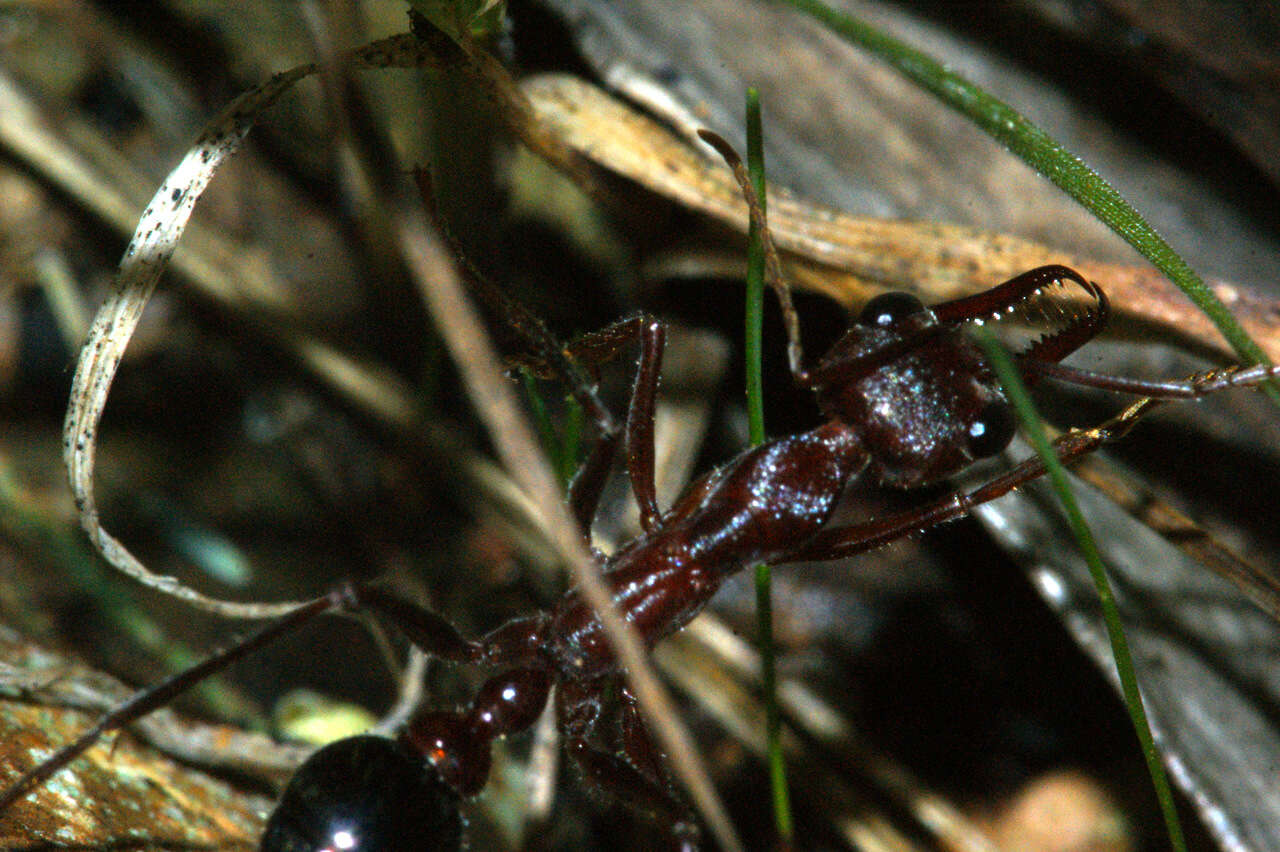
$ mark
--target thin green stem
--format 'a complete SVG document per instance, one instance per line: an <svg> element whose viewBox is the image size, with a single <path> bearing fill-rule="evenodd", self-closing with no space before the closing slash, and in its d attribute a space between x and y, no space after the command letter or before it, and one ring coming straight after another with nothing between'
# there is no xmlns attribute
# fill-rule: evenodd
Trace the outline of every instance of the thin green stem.
<svg viewBox="0 0 1280 852"><path fill-rule="evenodd" d="M765 441L761 360L762 354L762 325L764 282L764 248L756 225L752 221L748 233L748 263L746 279L745 330L744 348L745 354L747 407L750 442L755 446ZM766 210L765 179L759 92L751 87L747 92L747 166L752 185L762 211Z"/></svg>
<svg viewBox="0 0 1280 852"><path fill-rule="evenodd" d="M1185 852L1186 846L1170 783L1152 735L1140 692L1135 670L1119 612L1096 542L1079 508L1064 467L1051 447L1038 414L1013 361L988 329L974 329L974 336L986 352L1029 439L1044 463L1048 477L1059 498L1075 538L1088 566L1098 593L1123 695L1164 817L1168 837L1175 852Z"/></svg>
<svg viewBox="0 0 1280 852"><path fill-rule="evenodd" d="M530 412L544 449L552 459L553 465L558 471L562 466L557 458L553 458L558 452L559 443L544 400L537 386L537 381L531 371L522 368L520 372L524 391L530 408Z"/></svg>
<svg viewBox="0 0 1280 852"><path fill-rule="evenodd" d="M776 662L772 626L771 567L762 563L755 568L758 636L766 717L766 746L776 829L781 839L788 842L794 834L781 735L780 717L776 692ZM764 250L760 235L753 223L749 230L745 336L746 385L749 432L751 443L756 446L765 440L761 363L762 323L764 283ZM758 90L749 88L746 97L747 166L752 185L763 212L766 202L761 113Z"/></svg>
<svg viewBox="0 0 1280 852"><path fill-rule="evenodd" d="M577 469L584 415L581 404L571 396L566 397L563 426L558 432L553 423L545 402L538 388L536 379L528 369L521 369L521 375L532 418L538 431L541 443L562 486L567 488Z"/></svg>
<svg viewBox="0 0 1280 852"><path fill-rule="evenodd" d="M567 491L579 465L579 458L581 451L581 441L585 415L582 405L571 394L565 398L565 425L562 430L557 471L562 484Z"/></svg>
<svg viewBox="0 0 1280 852"><path fill-rule="evenodd" d="M1202 310L1246 363L1270 364L1267 357L1205 283L1139 213L1110 184L1023 115L922 52L816 0L787 0L791 5L811 15L846 40L884 60L919 87L935 95L942 102L962 114L1077 201L1156 266ZM1264 389L1280 405L1280 390L1271 382Z"/></svg>

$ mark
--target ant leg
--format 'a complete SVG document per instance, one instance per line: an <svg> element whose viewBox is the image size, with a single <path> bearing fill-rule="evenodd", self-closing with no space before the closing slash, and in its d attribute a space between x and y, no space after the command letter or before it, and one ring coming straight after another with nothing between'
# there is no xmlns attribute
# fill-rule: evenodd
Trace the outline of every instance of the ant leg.
<svg viewBox="0 0 1280 852"><path fill-rule="evenodd" d="M1235 366L1211 371L1182 380L1152 381L1109 375L1039 360L1029 359L1020 362L1023 369L1030 373L1068 383L1120 393L1167 399L1195 399L1223 390L1255 386L1266 379L1280 378L1280 367L1257 365L1251 367Z"/></svg>
<svg viewBox="0 0 1280 852"><path fill-rule="evenodd" d="M788 339L788 357L790 370L799 387L813 387L809 373L803 367L803 355L798 316L791 297L790 286L782 270L780 257L767 223L767 215L759 202L742 159L727 141L711 130L699 129L697 133L701 139L715 149L730 168L748 209L749 219L759 235L765 258L765 278L778 298Z"/></svg>
<svg viewBox="0 0 1280 852"><path fill-rule="evenodd" d="M140 690L121 705L101 718L92 728L25 773L0 795L0 812L4 811L32 788L42 784L81 755L108 733L118 730L169 703L177 696L236 661L309 622L319 614L344 606L341 594L336 592L306 604L259 631L215 653L203 661L171 676L153 686Z"/></svg>
<svg viewBox="0 0 1280 852"><path fill-rule="evenodd" d="M411 717L399 739L430 762L448 785L464 796L477 795L487 782L491 760L490 743L495 739L531 727L545 707L553 678L542 654L549 618L545 613L510 621L476 641L468 640L439 615L376 587L345 584L332 595L346 610L367 609L398 625L412 643L428 654L450 661L516 667L485 682L468 709L460 712L422 711Z"/></svg>
<svg viewBox="0 0 1280 852"><path fill-rule="evenodd" d="M477 641L467 641L441 617L375 587L342 584L327 595L303 605L281 619L155 685L140 690L120 706L102 717L93 727L24 774L0 796L0 812L6 809L28 790L44 782L89 749L105 735L119 729L165 705L196 684L326 612L364 608L384 616L400 627L414 644L431 655L454 662L476 662L496 665L525 664L538 658L547 617L543 615L512 621Z"/></svg>
<svg viewBox="0 0 1280 852"><path fill-rule="evenodd" d="M621 434L615 431L611 433L598 432L586 458L570 482L567 499L571 512L584 539L590 540L590 534L603 490L615 458Z"/></svg>
<svg viewBox="0 0 1280 852"><path fill-rule="evenodd" d="M665 344L665 327L661 322L644 314L639 314L573 340L565 349L567 357L574 362L596 364L612 359L626 346L638 339L641 351L636 374L632 387L625 430L626 459L631 486L639 506L642 527L646 532L656 528L661 514L656 501L653 424L661 362ZM614 422L597 419L598 437L586 461L571 484L569 502L582 529L589 529L597 508L600 494L616 453L618 433ZM543 370L540 375L554 374L541 365Z"/></svg>
<svg viewBox="0 0 1280 852"><path fill-rule="evenodd" d="M641 342L641 359L627 424L627 457L632 486L640 507L642 525L647 532L656 526L659 518L653 472L652 415L664 338L661 325L642 315L618 322L602 330L579 338L566 346L561 344L540 319L485 278L469 259L440 215L429 174L421 167L414 172L421 198L430 218L444 236L458 264L465 271L471 287L489 307L500 314L509 328L522 338L533 358L526 366L542 377L559 375L569 386L570 391L597 425L598 435L590 452L570 486L569 505L583 535L588 536L607 476L617 451L618 427L581 364L595 365L614 358L622 348L638 337Z"/></svg>
<svg viewBox="0 0 1280 852"><path fill-rule="evenodd" d="M1001 497L1022 485L1043 475L1045 471L1043 460L1032 456L1002 475L969 492L956 492L909 510L865 523L823 530L801 548L786 555L785 562L832 560L843 558L877 548L910 534L963 516L979 505ZM1147 412L1162 404L1159 400L1147 398L1139 401L1115 417L1089 430L1072 430L1058 438L1052 446L1061 462L1070 462L1126 435Z"/></svg>
<svg viewBox="0 0 1280 852"><path fill-rule="evenodd" d="M622 712L623 757L594 745L591 740L602 719L601 697L605 689L604 678L590 681L564 681L559 685L556 699L558 717L566 751L572 757L590 786L609 793L619 802L667 827L681 852L691 852L699 848L700 831L694 814L673 789L662 769L661 758L635 710L634 699L624 692Z"/></svg>
<svg viewBox="0 0 1280 852"><path fill-rule="evenodd" d="M665 326L659 321L646 316L640 316L641 355L631 394L626 425L626 451L628 471L633 492L640 510L641 526L645 532L651 532L659 526L661 513L656 503L654 425L656 398L662 356L665 343Z"/></svg>
<svg viewBox="0 0 1280 852"><path fill-rule="evenodd" d="M414 170L414 177L427 215L442 235L454 259L462 271L471 290L492 310L501 316L505 324L522 342L532 357L531 365L538 375L559 375L569 384L570 390L606 435L616 431L611 414L596 393L594 384L586 374L572 349L563 345L539 317L486 278L462 249L453 232L440 215L430 175L426 169L419 167Z"/></svg>
<svg viewBox="0 0 1280 852"><path fill-rule="evenodd" d="M690 852L699 848L700 830L691 811L681 802L651 782L648 778L625 761L592 745L584 739L570 738L565 740L565 748L589 784L612 795L622 804L668 827L680 850Z"/></svg>
<svg viewBox="0 0 1280 852"><path fill-rule="evenodd" d="M540 659L549 617L544 613L512 620L476 640L467 640L450 624L437 614L374 586L346 584L335 593L340 599L344 610L365 609L384 617L397 626L414 645L427 654L450 662L500 666L527 666Z"/></svg>
<svg viewBox="0 0 1280 852"><path fill-rule="evenodd" d="M655 783L661 783L674 798L678 798L674 787L665 771L661 753L653 742L639 712L639 703L627 685L623 684L621 688L621 747L629 763Z"/></svg>
<svg viewBox="0 0 1280 852"><path fill-rule="evenodd" d="M519 338L528 351L528 358L516 360L540 377L560 376L567 382L574 396L597 425L598 435L592 448L570 487L570 507L584 537L588 537L600 494L616 453L618 438L618 428L608 409L598 397L594 384L583 369L573 350L563 345L538 317L487 279L471 261L440 214L429 172L421 167L414 170L414 175L425 210L432 222L443 236L470 288L492 310L501 316L507 328ZM604 357L620 348L621 343L612 348L606 343L603 347Z"/></svg>
<svg viewBox="0 0 1280 852"><path fill-rule="evenodd" d="M622 434L611 417L596 417L597 431L596 439L583 464L570 484L568 502L584 536L588 536L598 508L600 497L612 466ZM601 330L584 335L570 342L564 349L565 358L575 364L585 363L595 365L614 359L627 346L639 337L642 343L641 368L650 357L646 355L646 317L638 315L614 323ZM537 376L554 377L557 373L546 364L531 365ZM561 374L563 378L573 384L573 376Z"/></svg>

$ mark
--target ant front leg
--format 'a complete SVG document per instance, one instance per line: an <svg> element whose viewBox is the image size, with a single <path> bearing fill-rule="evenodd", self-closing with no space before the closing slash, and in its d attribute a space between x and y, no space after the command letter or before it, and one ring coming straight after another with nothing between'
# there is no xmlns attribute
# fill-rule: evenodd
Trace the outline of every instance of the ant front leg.
<svg viewBox="0 0 1280 852"><path fill-rule="evenodd" d="M803 547L787 555L786 562L835 560L850 557L883 546L903 537L964 516L980 505L1001 497L1046 473L1044 463L1039 457L1031 457L983 485L970 491L957 491L909 510L860 524L835 527L821 531ZM1053 451L1064 464L1094 452L1103 445L1123 438L1147 412L1163 403L1147 397L1100 425L1087 430L1072 430L1053 442Z"/></svg>
<svg viewBox="0 0 1280 852"><path fill-rule="evenodd" d="M1051 362L1029 359L1022 362L1023 369L1029 373L1076 385L1119 393L1165 400L1187 400L1198 399L1224 390L1255 387L1263 381L1280 377L1280 367L1265 365L1246 367L1237 365L1213 370L1181 380L1145 380L1094 372Z"/></svg>
<svg viewBox="0 0 1280 852"><path fill-rule="evenodd" d="M619 429L607 407L601 401L583 365L594 366L611 360L636 339L640 341L641 355L633 387L626 430L626 450L629 475L640 510L642 527L648 532L657 527L660 514L656 502L653 467L653 414L665 336L663 324L644 314L637 315L562 345L540 319L484 277L463 251L437 209L432 181L425 169L415 169L415 176L425 209L443 235L475 294L502 316L508 329L522 338L529 351L522 364L541 377L558 377L568 383L570 392L596 424L597 437L569 488L569 505L583 535L587 538L618 446Z"/></svg>

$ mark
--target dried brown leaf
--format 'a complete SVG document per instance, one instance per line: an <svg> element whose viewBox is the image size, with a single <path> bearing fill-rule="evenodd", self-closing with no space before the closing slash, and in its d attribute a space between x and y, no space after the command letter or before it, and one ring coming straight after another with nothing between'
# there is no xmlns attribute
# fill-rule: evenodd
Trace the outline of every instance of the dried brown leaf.
<svg viewBox="0 0 1280 852"><path fill-rule="evenodd" d="M886 289L908 289L929 303L978 292L1030 268L1054 262L1074 266L1104 286L1113 303L1120 330L1140 329L1190 348L1231 356L1212 325L1174 286L1153 269L1081 259L1026 239L954 225L888 220L852 215L805 201L776 186L770 189L770 226L796 285L828 295L846 305L860 303ZM717 158L611 95L577 78L564 75L542 75L522 83L537 115L570 147L606 169L745 234L748 214L729 172ZM1212 288L1274 360L1280 358L1280 309L1270 301L1239 287L1219 282Z"/></svg>

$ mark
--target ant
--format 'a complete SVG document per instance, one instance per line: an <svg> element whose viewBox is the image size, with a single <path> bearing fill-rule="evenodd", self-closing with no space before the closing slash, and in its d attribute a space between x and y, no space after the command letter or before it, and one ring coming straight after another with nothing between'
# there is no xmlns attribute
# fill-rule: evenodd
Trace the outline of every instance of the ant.
<svg viewBox="0 0 1280 852"><path fill-rule="evenodd" d="M562 347L537 319L481 282L478 291L488 301L500 303L511 325L533 348L533 362L566 379L597 423L597 441L570 488L569 500L583 536L589 535L605 478L623 442L628 477L640 510L641 533L599 564L616 608L650 647L684 626L706 606L724 580L749 565L844 558L957 517L1043 474L1042 461L1030 458L974 491L958 492L891 516L849 526L827 525L848 484L863 474L902 490L934 483L1008 447L1016 419L982 350L961 331L965 325L1005 314L1054 287L1080 289L1089 305L1017 355L1028 381L1043 377L1149 397L1186 398L1256 383L1277 373L1273 368L1230 369L1178 382L1147 383L1062 367L1058 362L1103 331L1110 311L1104 291L1070 268L1055 265L1036 268L982 293L927 307L911 294L887 293L871 300L821 360L804 366L798 321L769 231L737 155L722 139L704 130L702 138L718 150L734 171L764 244L769 281L779 296L787 328L790 371L797 385L814 393L824 420L819 426L753 447L694 481L666 511L657 505L653 466L654 408L664 343L663 323L642 314ZM355 850L460 849L464 843L459 800L479 794L488 781L493 740L531 727L553 696L564 746L589 782L663 823L681 849L696 849L700 833L693 815L673 785L625 685L616 719L618 751L604 749L605 698L618 682L619 668L598 617L574 589L548 610L515 619L476 640L467 639L440 616L368 583L345 583L271 625L135 696L0 793L0 811L75 759L101 737L164 705L189 687L325 612L363 610L395 623L416 647L441 660L497 668L467 707L457 711L419 710L394 740L363 734L322 747L298 769L267 824L260 848L266 852L330 849ZM597 397L578 360L608 357L638 339L641 354L624 425L619 428ZM1140 403L1100 427L1059 438L1054 451L1066 462L1124 435L1153 403ZM419 187L430 209L429 185Z"/></svg>

